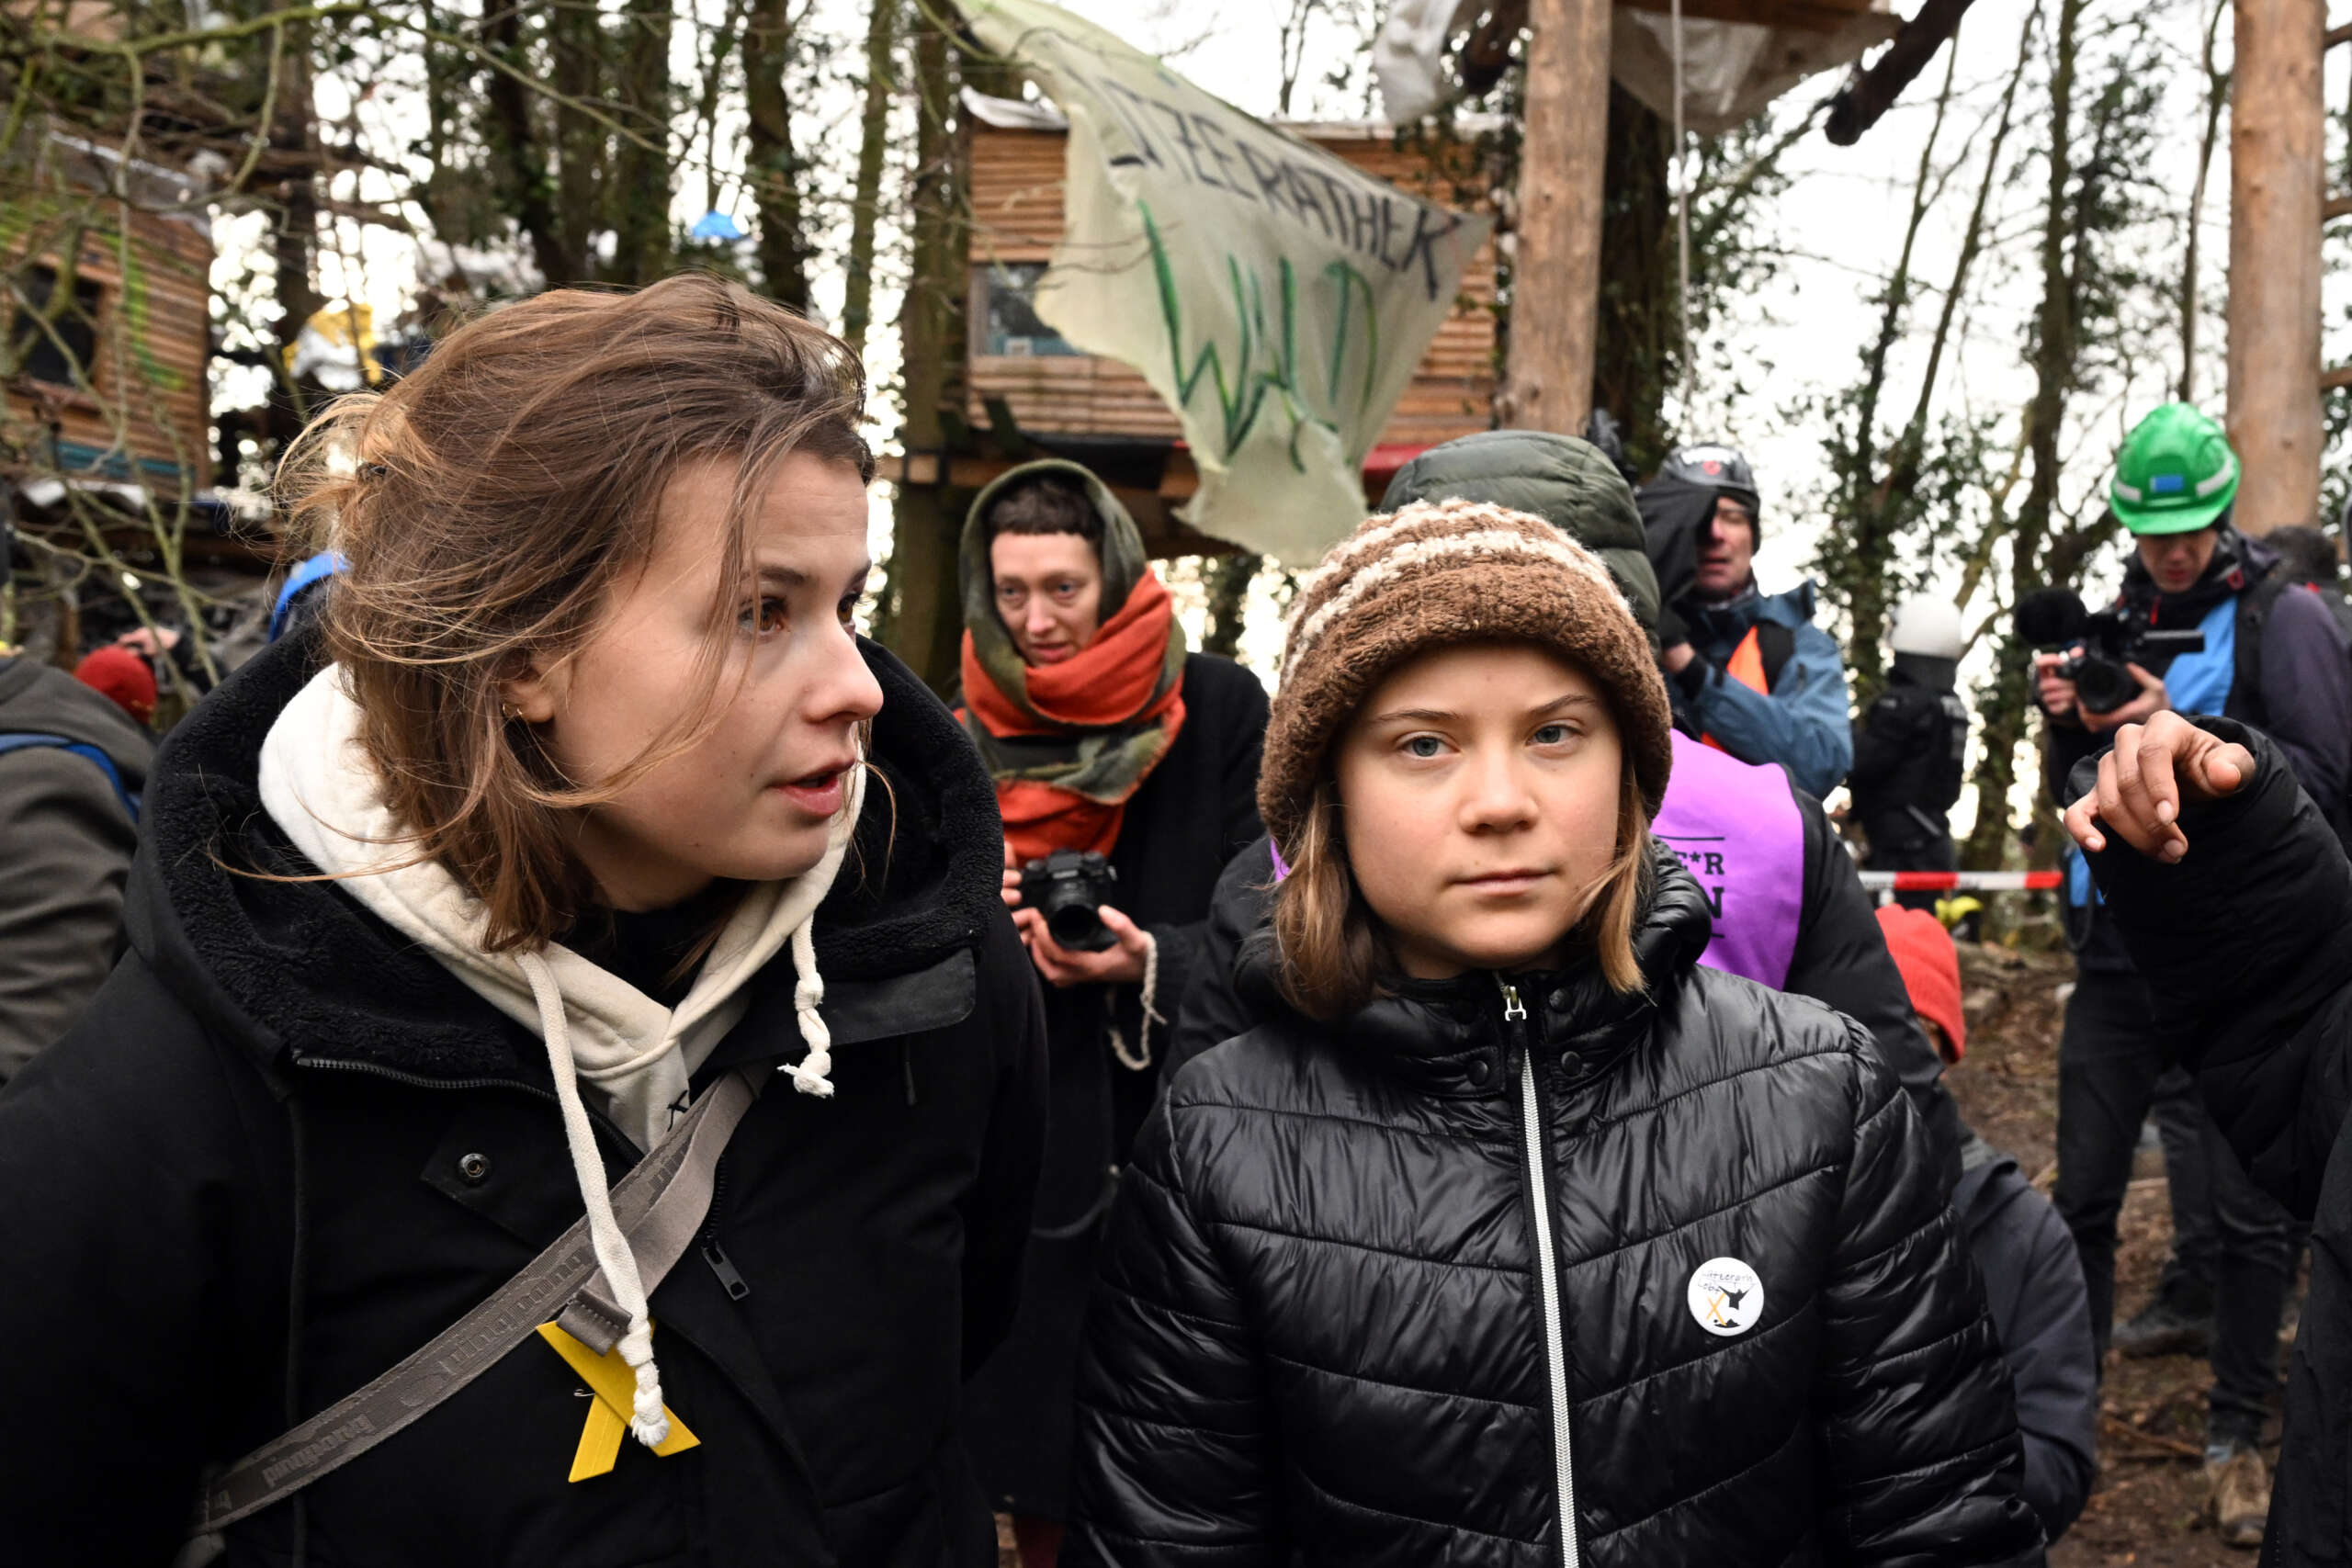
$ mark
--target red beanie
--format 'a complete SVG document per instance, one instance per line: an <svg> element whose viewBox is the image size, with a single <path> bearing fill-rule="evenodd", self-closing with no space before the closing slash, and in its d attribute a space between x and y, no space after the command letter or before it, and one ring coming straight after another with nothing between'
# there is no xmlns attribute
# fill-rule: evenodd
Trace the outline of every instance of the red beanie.
<svg viewBox="0 0 2352 1568"><path fill-rule="evenodd" d="M1875 911L1889 950L1897 965L1917 1014L1939 1027L1949 1040L1955 1061L1964 1055L1966 1028L1961 996L1961 981L1956 950L1949 933L1934 915L1923 910L1887 904Z"/></svg>
<svg viewBox="0 0 2352 1568"><path fill-rule="evenodd" d="M93 651L82 660L74 671L77 679L111 700L142 726L151 720L156 705L158 687L153 671L142 657L130 649L111 646Z"/></svg>

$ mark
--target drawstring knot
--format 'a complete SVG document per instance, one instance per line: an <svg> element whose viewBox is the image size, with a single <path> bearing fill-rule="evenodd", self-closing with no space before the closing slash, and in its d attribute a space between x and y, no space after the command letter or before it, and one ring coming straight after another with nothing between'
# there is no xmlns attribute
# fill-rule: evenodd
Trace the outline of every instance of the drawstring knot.
<svg viewBox="0 0 2352 1568"><path fill-rule="evenodd" d="M799 977L795 989L795 1009L799 1029L808 1049L802 1062L784 1067L799 1092L824 1098L831 1098L835 1087L831 1080L830 1031L818 1010L824 996L824 985L813 952L813 918L794 930L789 942Z"/></svg>

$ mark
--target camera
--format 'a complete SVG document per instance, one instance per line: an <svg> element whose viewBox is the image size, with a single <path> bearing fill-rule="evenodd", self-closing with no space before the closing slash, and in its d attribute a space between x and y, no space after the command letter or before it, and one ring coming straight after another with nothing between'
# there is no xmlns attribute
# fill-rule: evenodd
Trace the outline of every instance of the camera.
<svg viewBox="0 0 2352 1568"><path fill-rule="evenodd" d="M2062 588L2047 588L2023 596L2014 614L2018 638L2040 650L2063 650L2080 644L2086 652L2062 660L2054 673L2075 683L2078 704L2086 712L2104 715L2119 709L2139 695L2142 685L2124 665L2134 662L2145 667L2159 659L2205 650L2205 638L2201 629L2160 629L2151 626L2146 610L2126 604L2088 613L2077 594Z"/></svg>
<svg viewBox="0 0 2352 1568"><path fill-rule="evenodd" d="M1023 864L1020 888L1023 905L1041 912L1052 941L1067 950L1101 953L1115 945L1117 939L1101 920L1098 911L1115 888L1117 874L1102 854L1064 849Z"/></svg>

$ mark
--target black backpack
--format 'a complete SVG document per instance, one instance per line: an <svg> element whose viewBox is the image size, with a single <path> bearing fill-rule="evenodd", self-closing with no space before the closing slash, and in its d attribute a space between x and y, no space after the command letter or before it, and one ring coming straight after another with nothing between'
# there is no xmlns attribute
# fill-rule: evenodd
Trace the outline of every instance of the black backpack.
<svg viewBox="0 0 2352 1568"><path fill-rule="evenodd" d="M2240 598L2234 637L2233 690L2256 711L2257 727L2267 722L2267 715L2260 712L2262 635L2270 614L2286 592L2301 587L2319 597L2352 645L2352 600L2335 586L2311 583L2298 576L2288 563L2281 562ZM2341 838L2352 847L2352 777L2347 778L2346 798L2318 802Z"/></svg>

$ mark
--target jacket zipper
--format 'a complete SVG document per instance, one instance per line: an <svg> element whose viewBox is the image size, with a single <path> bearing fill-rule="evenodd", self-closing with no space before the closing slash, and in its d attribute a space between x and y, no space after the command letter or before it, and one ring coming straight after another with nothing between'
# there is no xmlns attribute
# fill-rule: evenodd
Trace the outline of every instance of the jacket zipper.
<svg viewBox="0 0 2352 1568"><path fill-rule="evenodd" d="M297 1068L347 1072L379 1077L413 1088L465 1091L492 1089L513 1090L538 1098L551 1104L560 1104L553 1091L509 1077L440 1078L413 1074L368 1063L328 1057L298 1055L294 1058ZM635 1148L634 1142L622 1134L616 1124L592 1106L586 1109L591 1122L617 1139L624 1147Z"/></svg>
<svg viewBox="0 0 2352 1568"><path fill-rule="evenodd" d="M729 1167L723 1156L715 1166L712 1197L697 1244L698 1249L731 1301L741 1302L752 1293L750 1285L720 1247L717 1238L718 1217L725 1191Z"/></svg>
<svg viewBox="0 0 2352 1568"><path fill-rule="evenodd" d="M1564 1315L1558 1287L1552 1212L1545 1169L1544 1125L1538 1087L1525 1022L1529 1014L1514 985L1498 976L1503 998L1505 1024L1518 1023L1517 1041L1521 1068L1521 1112L1526 1169L1533 1208L1540 1303L1549 1383L1562 1560L1566 1568L1577 1568L1580 1562L1571 1453Z"/></svg>
<svg viewBox="0 0 2352 1568"><path fill-rule="evenodd" d="M301 1069L344 1071L377 1077L412 1087L432 1089L469 1090L485 1089L507 1089L529 1094L555 1104L557 1098L552 1092L511 1077L446 1078L413 1074L368 1063L311 1055L296 1055L294 1064Z"/></svg>

